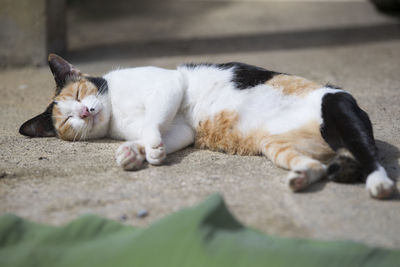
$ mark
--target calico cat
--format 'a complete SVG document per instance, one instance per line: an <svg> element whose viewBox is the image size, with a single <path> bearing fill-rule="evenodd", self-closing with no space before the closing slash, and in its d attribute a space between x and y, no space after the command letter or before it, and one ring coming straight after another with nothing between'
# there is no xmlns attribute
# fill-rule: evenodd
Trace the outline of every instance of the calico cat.
<svg viewBox="0 0 400 267"><path fill-rule="evenodd" d="M126 141L116 150L116 163L125 170L135 170L140 168L145 160L154 165L161 165L167 154L180 150L194 143L196 147L243 155L264 155L278 166L289 170L288 185L294 191L299 191L324 178L339 182L366 182L366 189L373 198L383 199L390 197L396 186L379 163L371 123L367 114L361 110L352 96L340 88L330 85L325 86L300 77L272 71L242 63L210 64L182 64L175 71L154 67L143 67L115 70L101 77L94 77L83 73L57 55L50 54L48 59L56 84L55 94L52 101L43 113L25 122L18 131L25 136L44 137L56 136L64 140L75 141L107 137Z"/></svg>

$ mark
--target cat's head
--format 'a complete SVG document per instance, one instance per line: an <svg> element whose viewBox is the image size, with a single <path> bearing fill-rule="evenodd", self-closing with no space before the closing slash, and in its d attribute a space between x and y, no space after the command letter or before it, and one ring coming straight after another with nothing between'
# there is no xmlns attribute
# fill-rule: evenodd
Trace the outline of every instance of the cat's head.
<svg viewBox="0 0 400 267"><path fill-rule="evenodd" d="M54 77L56 84L55 94L52 101L48 106L44 112L27 121L20 127L19 132L23 135L34 137L49 137L56 136L62 139L71 141L98 138L104 137L107 134L110 116L110 107L108 95L108 85L105 79L98 77L92 77L82 73L69 63L60 57L54 54L50 54L48 58L49 65Z"/></svg>

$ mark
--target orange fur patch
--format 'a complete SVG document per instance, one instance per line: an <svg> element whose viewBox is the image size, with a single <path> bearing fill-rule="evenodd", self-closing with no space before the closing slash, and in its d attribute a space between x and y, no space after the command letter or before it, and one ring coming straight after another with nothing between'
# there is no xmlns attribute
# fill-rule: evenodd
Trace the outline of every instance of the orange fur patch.
<svg viewBox="0 0 400 267"><path fill-rule="evenodd" d="M236 127L239 117L238 113L231 111L222 111L211 118L200 122L196 130L196 135L195 146L199 148L206 148L217 151L222 151L230 154L249 155L253 155L260 154L261 150L260 149L259 143L261 139L261 133L256 132L245 135L238 131Z"/></svg>
<svg viewBox="0 0 400 267"><path fill-rule="evenodd" d="M263 152L276 164L282 167L290 169L294 167L302 158L307 157L323 161L327 160L334 156L334 152L325 141L320 134L320 124L316 121L311 121L301 127L285 133L273 135L269 135L264 141L264 148Z"/></svg>
<svg viewBox="0 0 400 267"><path fill-rule="evenodd" d="M239 119L239 114L232 111L223 111L210 118L200 122L196 130L196 135L195 146L199 148L206 148L217 151L220 151L232 154L249 155L256 155L262 153L277 165L284 168L291 169L303 159L307 157L319 160L326 160L332 157L334 153L322 137L319 128L320 124L316 121L312 121L294 130L285 133L272 135L265 131L253 131L246 134L239 131L236 126Z"/></svg>
<svg viewBox="0 0 400 267"><path fill-rule="evenodd" d="M312 91L322 87L320 84L308 80L298 76L294 76L290 75L281 74L275 76L271 79L266 82L266 84L283 91L282 92L286 95L295 95L302 96L306 95Z"/></svg>

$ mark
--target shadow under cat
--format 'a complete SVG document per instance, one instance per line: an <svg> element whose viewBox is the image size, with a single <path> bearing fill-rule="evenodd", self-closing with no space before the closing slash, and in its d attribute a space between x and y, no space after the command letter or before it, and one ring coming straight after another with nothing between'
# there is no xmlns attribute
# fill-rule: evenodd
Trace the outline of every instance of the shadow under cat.
<svg viewBox="0 0 400 267"><path fill-rule="evenodd" d="M379 154L379 159L381 163L386 170L388 174L388 176L396 182L400 176L400 167L398 159L400 158L400 150L395 146L391 144L381 140L375 140L378 148ZM184 149L171 154L167 157L163 165L166 166L172 166L178 164L187 156L192 153L196 150L193 145ZM303 191L298 192L302 194L314 193L322 191L326 186L327 182L333 182L325 179L317 183L311 185ZM117 140L107 139L101 139L97 140L89 140L85 142L104 143L115 143L122 142ZM388 201L400 201L400 194L396 191L392 198ZM146 161L142 168L138 171L146 169L150 166ZM360 182L358 183L353 183L354 187L363 184ZM352 184L346 184L347 187Z"/></svg>

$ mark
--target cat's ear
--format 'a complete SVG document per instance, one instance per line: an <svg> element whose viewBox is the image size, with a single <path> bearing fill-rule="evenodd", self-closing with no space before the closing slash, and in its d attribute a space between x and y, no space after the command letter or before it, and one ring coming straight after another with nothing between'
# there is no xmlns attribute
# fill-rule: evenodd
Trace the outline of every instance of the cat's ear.
<svg viewBox="0 0 400 267"><path fill-rule="evenodd" d="M19 130L19 133L26 136L35 137L52 137L56 136L56 132L52 121L52 117L51 113L52 105L50 105L46 110L46 111L36 116L22 124L22 125Z"/></svg>
<svg viewBox="0 0 400 267"><path fill-rule="evenodd" d="M74 81L78 81L81 77L82 75L80 71L71 64L59 56L55 54L49 54L48 59L49 66L52 72L57 86L57 90L59 90L65 86L68 82Z"/></svg>

